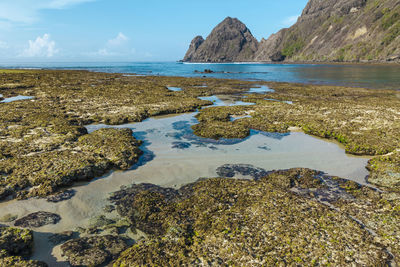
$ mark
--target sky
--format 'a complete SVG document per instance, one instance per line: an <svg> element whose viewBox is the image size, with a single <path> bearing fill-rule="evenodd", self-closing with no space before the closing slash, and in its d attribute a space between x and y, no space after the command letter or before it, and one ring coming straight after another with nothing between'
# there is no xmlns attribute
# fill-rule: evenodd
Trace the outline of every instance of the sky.
<svg viewBox="0 0 400 267"><path fill-rule="evenodd" d="M192 39L197 35L201 35L205 38L218 23L228 16L235 17L244 22L257 39L265 38L283 28L288 27L295 23L306 4L307 0L205 0L199 1L183 0L66 0L0 0L0 62L51 62L142 61L174 61L182 59Z"/></svg>

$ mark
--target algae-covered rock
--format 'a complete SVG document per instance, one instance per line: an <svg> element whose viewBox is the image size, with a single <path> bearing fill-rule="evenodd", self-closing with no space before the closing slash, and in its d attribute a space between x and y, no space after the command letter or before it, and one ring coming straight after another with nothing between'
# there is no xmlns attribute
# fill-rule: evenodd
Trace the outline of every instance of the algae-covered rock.
<svg viewBox="0 0 400 267"><path fill-rule="evenodd" d="M95 153L96 156L106 159L116 167L120 169L127 169L136 162L141 153L139 147L141 143L132 137L132 129L100 129L88 135L80 137L77 144L83 151L88 152Z"/></svg>
<svg viewBox="0 0 400 267"><path fill-rule="evenodd" d="M56 224L61 220L61 216L57 214L52 213L48 212L40 211L38 212L32 213L15 221L14 225L20 227L30 228L33 227L35 228L50 224Z"/></svg>
<svg viewBox="0 0 400 267"><path fill-rule="evenodd" d="M388 190L394 190L400 192L400 151L395 151L388 155L380 156L370 160L367 167L369 169L370 173L368 180L370 183L384 187Z"/></svg>
<svg viewBox="0 0 400 267"><path fill-rule="evenodd" d="M15 256L10 257L0 258L0 266L9 267L9 266L18 267L46 267L49 266L45 263L40 261L32 260L26 260L21 257Z"/></svg>
<svg viewBox="0 0 400 267"><path fill-rule="evenodd" d="M71 189L61 192L54 195L49 196L45 199L49 202L51 202L55 203L63 201L70 199L75 195L76 191L72 189Z"/></svg>
<svg viewBox="0 0 400 267"><path fill-rule="evenodd" d="M70 185L74 182L87 180L103 174L108 170L112 168L126 169L137 161L141 153L138 147L140 144L132 135L132 131L128 129L102 129L91 134L82 136L75 145L74 150L54 151L27 156L10 158L0 162L0 167L6 175L6 180L0 182L0 187L7 188L9 194L18 194L22 197L27 194L30 196L45 196L54 193L59 187ZM48 198L51 202L62 196ZM64 199L67 195L63 193ZM4 192L4 197L8 195ZM69 198L73 194L68 194Z"/></svg>
<svg viewBox="0 0 400 267"><path fill-rule="evenodd" d="M107 263L114 258L120 253L127 248L127 243L121 238L116 236L108 235L103 236L99 236L87 237L75 239L68 241L61 246L62 253L68 260L72 266L98 266Z"/></svg>
<svg viewBox="0 0 400 267"><path fill-rule="evenodd" d="M340 182L317 171L305 169L291 169L291 170L271 172L256 181L252 180L224 179L220 178L210 179L203 179L177 190L148 185L135 185L117 192L113 201L122 215L126 215L135 222L133 226L149 234L149 238L141 241L124 252L115 262L115 266L136 266L151 265L166 266L189 265L247 265L250 261L254 266L277 265L281 264L292 265L329 265L344 266L353 264L358 265L384 265L391 259L383 245L368 231L355 220L343 213L338 212L319 202L314 193L326 190L332 190L331 185L335 183L338 191ZM297 190L308 190L308 194L296 193ZM355 190L358 186L346 186ZM324 180L332 180L327 185ZM344 191L343 198L348 199ZM335 200L342 199L340 195Z"/></svg>
<svg viewBox="0 0 400 267"><path fill-rule="evenodd" d="M69 240L73 238L74 232L72 231L64 231L64 232L52 234L49 238L49 240L52 244L57 245Z"/></svg>
<svg viewBox="0 0 400 267"><path fill-rule="evenodd" d="M245 176L249 176L256 180L261 178L267 176L268 172L261 168L258 168L252 165L246 164L226 164L222 166L221 166L216 169L217 174L221 177L224 177L231 178L238 174Z"/></svg>
<svg viewBox="0 0 400 267"><path fill-rule="evenodd" d="M33 234L31 230L25 229L20 229L9 227L0 226L0 258L7 256L22 256L26 257L29 256L32 250L33 242Z"/></svg>
<svg viewBox="0 0 400 267"><path fill-rule="evenodd" d="M151 116L195 111L201 106L210 105L209 101L199 100L197 96L245 92L254 82L195 78L163 77L130 77L120 74L112 74L77 71L20 70L3 72L0 78L1 94L7 97L18 95L32 95L35 101L17 101L9 103L1 103L0 116L0 200L11 198L23 198L36 196L45 197L55 194L61 188L69 186L78 181L89 180L102 175L111 169L127 169L136 163L141 153L139 149L140 142L133 137L131 130L121 129L102 129L89 134L84 125L97 123L116 124L141 121ZM172 86L183 88L182 92L172 92L165 86ZM206 83L210 87L199 87Z"/></svg>

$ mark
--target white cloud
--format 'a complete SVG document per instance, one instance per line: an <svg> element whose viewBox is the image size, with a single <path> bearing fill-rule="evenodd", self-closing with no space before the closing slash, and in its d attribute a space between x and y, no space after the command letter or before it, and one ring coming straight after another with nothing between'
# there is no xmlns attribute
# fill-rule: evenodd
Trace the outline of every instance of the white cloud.
<svg viewBox="0 0 400 267"><path fill-rule="evenodd" d="M51 38L49 34L44 34L43 37L38 36L35 41L29 40L29 47L23 51L20 55L22 57L53 57L57 52L58 54L58 49L56 49L56 45L55 41L51 40Z"/></svg>
<svg viewBox="0 0 400 267"><path fill-rule="evenodd" d="M82 3L96 1L94 0L53 0L51 1L50 1L49 5L47 8L61 9L64 8L74 5L80 4Z"/></svg>
<svg viewBox="0 0 400 267"><path fill-rule="evenodd" d="M38 20L39 16L40 10L47 9L62 9L70 7L82 3L95 1L97 0L0 0L0 21L6 22L19 23L26 23L30 24Z"/></svg>
<svg viewBox="0 0 400 267"><path fill-rule="evenodd" d="M116 37L109 40L104 44L104 47L99 49L95 52L91 52L85 53L85 55L92 56L101 56L105 57L116 56L123 56L135 54L136 50L133 48L129 47L129 39L127 36L120 32L121 33L118 33Z"/></svg>
<svg viewBox="0 0 400 267"><path fill-rule="evenodd" d="M120 32L115 38L108 40L107 45L108 46L110 47L123 45L123 44L127 42L129 38L124 35L124 34Z"/></svg>
<svg viewBox="0 0 400 267"><path fill-rule="evenodd" d="M282 25L286 27L289 27L296 23L299 17L299 15L294 15L296 16L291 16L286 18L282 21Z"/></svg>

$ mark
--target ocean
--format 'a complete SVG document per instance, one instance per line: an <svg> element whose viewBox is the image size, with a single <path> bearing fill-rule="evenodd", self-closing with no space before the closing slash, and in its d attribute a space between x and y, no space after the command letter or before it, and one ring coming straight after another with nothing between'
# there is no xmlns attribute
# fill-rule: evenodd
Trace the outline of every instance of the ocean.
<svg viewBox="0 0 400 267"><path fill-rule="evenodd" d="M66 69L87 70L99 72L120 73L127 73L143 75L179 76L186 77L200 77L204 76L218 78L251 80L256 81L267 81L335 85L357 87L362 87L376 89L393 89L400 90L400 65L349 65L327 64L278 64L244 63L207 64L169 62L98 62L94 63L76 62L50 63L20 63L0 64L0 68L22 68L45 69ZM207 74L201 73L206 69L211 69L214 73Z"/></svg>

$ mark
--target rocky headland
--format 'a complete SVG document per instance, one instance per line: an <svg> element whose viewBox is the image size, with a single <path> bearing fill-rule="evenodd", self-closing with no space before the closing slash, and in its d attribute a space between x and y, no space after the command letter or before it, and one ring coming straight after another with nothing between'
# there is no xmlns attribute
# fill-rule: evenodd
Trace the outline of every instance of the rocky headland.
<svg viewBox="0 0 400 267"><path fill-rule="evenodd" d="M192 42L183 62L236 62L240 61L255 62L348 62L400 62L400 0L384 0L380 1L370 0L310 0L295 24L289 28L284 29L259 42L254 38L244 24L235 19L227 18L212 31L205 41L202 36L197 36ZM232 43L237 45L232 47Z"/></svg>
<svg viewBox="0 0 400 267"><path fill-rule="evenodd" d="M205 40L200 36L195 37L191 43L188 51L183 60L184 61L203 62L233 62L248 61L248 59L253 57L258 48L258 41L253 36L248 28L236 18L227 17L227 18L214 28L210 35Z"/></svg>

